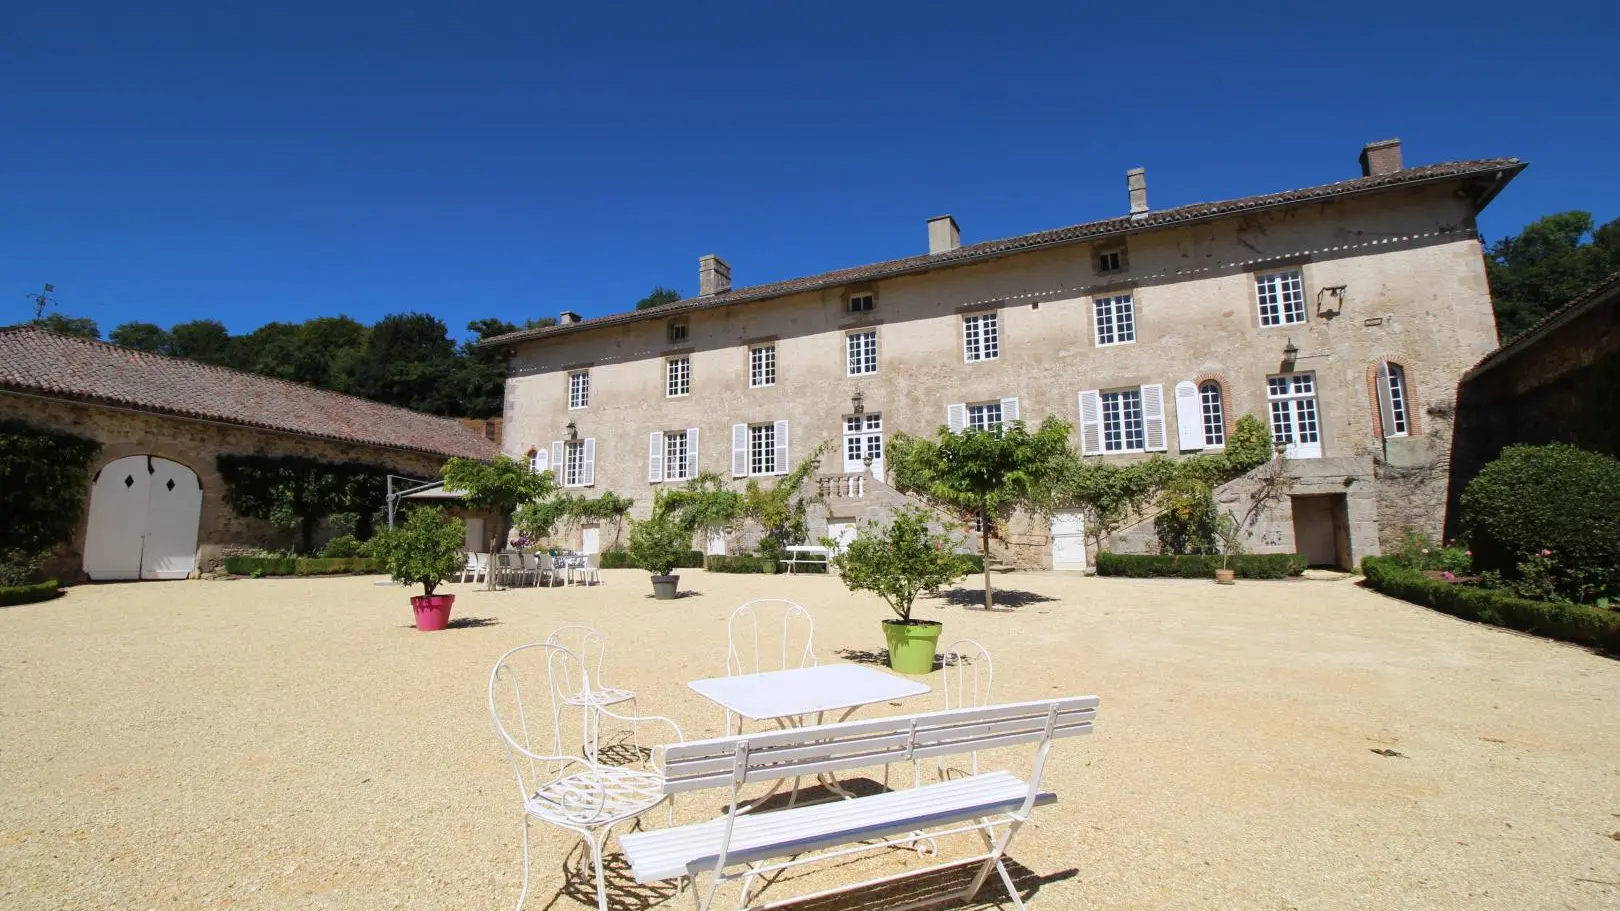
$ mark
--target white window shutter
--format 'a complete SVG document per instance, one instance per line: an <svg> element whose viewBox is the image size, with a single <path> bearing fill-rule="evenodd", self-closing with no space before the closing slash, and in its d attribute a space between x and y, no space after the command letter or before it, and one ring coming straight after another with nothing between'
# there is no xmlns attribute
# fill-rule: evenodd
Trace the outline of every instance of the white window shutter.
<svg viewBox="0 0 1620 911"><path fill-rule="evenodd" d="M1381 436L1385 438L1391 436L1394 422L1390 388L1389 366L1387 361L1380 361L1376 376L1376 391L1381 422Z"/></svg>
<svg viewBox="0 0 1620 911"><path fill-rule="evenodd" d="M655 431L649 434L649 483L658 483L664 481L664 433Z"/></svg>
<svg viewBox="0 0 1620 911"><path fill-rule="evenodd" d="M1000 400L1002 411L1002 419L1005 424L1009 424L1020 419L1019 402L1018 398L1005 398Z"/></svg>
<svg viewBox="0 0 1620 911"><path fill-rule="evenodd" d="M555 481L560 485L564 483L566 466L564 459L564 441L554 441L551 445L551 463Z"/></svg>
<svg viewBox="0 0 1620 911"><path fill-rule="evenodd" d="M1079 392L1080 430L1082 455L1100 454L1103 450L1101 423L1101 403L1098 389Z"/></svg>
<svg viewBox="0 0 1620 911"><path fill-rule="evenodd" d="M789 422L785 420L775 422L776 464L776 474L787 474L791 468L788 463L789 455Z"/></svg>
<svg viewBox="0 0 1620 911"><path fill-rule="evenodd" d="M1162 384L1141 385L1140 390L1143 411L1145 446L1145 451L1166 451L1168 447L1165 408Z"/></svg>
<svg viewBox="0 0 1620 911"><path fill-rule="evenodd" d="M732 476L737 477L744 477L748 475L749 465L749 429L747 424L734 424L732 430Z"/></svg>
<svg viewBox="0 0 1620 911"><path fill-rule="evenodd" d="M699 473L699 431L697 427L687 428L687 461L684 479L691 479Z"/></svg>
<svg viewBox="0 0 1620 911"><path fill-rule="evenodd" d="M596 442L594 438L587 438L584 442L583 464L581 482L581 486L594 486L596 452Z"/></svg>
<svg viewBox="0 0 1620 911"><path fill-rule="evenodd" d="M1178 450L1184 452L1203 449L1205 445L1200 394L1197 386L1192 381L1182 381L1175 384L1174 395L1178 432Z"/></svg>
<svg viewBox="0 0 1620 911"><path fill-rule="evenodd" d="M960 433L966 428L966 404L952 404L947 406L947 424L950 431Z"/></svg>

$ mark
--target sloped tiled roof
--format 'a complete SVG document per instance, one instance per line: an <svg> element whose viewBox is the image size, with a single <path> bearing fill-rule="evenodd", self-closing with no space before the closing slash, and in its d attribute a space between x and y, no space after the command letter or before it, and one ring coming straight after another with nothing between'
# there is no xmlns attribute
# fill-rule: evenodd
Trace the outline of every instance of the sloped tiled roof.
<svg viewBox="0 0 1620 911"><path fill-rule="evenodd" d="M662 318L689 311L772 298L851 283L923 272L1028 250L1138 232L1271 208L1351 195L1393 187L1496 174L1504 178L1478 201L1482 208L1505 182L1527 165L1514 157L1439 163L1300 189L1215 202L1193 204L1134 216L1129 215L1003 239L962 246L946 252L914 256L682 300L651 308L602 316L574 323L520 331L483 340L482 345L497 346L618 324Z"/></svg>
<svg viewBox="0 0 1620 911"><path fill-rule="evenodd" d="M1620 295L1620 270L1612 273L1571 301L1546 315L1510 341L1486 355L1463 376L1464 380L1476 375L1505 358L1509 357L1526 348L1568 319L1577 316L1590 307L1598 305Z"/></svg>
<svg viewBox="0 0 1620 911"><path fill-rule="evenodd" d="M453 419L434 416L282 380L183 359L150 354L94 340L56 334L30 326L0 327L0 389L99 403L291 433L298 435L449 456L492 459L497 447Z"/></svg>

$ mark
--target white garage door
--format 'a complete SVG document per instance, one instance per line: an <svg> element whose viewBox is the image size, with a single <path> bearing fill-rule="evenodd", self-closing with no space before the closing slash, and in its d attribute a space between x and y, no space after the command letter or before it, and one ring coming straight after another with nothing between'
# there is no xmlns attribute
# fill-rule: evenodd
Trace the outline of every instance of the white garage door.
<svg viewBox="0 0 1620 911"><path fill-rule="evenodd" d="M202 492L196 475L182 464L158 457L141 455L118 459L101 469L92 491L83 568L92 580L141 579L185 579L195 567Z"/></svg>
<svg viewBox="0 0 1620 911"><path fill-rule="evenodd" d="M1086 556L1083 515L1080 510L1061 510L1054 514L1051 525L1052 547L1052 562L1054 570L1084 570L1086 566Z"/></svg>

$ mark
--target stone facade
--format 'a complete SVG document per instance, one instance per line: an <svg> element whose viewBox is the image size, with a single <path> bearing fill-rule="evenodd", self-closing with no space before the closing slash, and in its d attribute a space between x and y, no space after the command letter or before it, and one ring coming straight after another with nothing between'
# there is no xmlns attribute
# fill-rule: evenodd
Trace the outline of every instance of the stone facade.
<svg viewBox="0 0 1620 911"><path fill-rule="evenodd" d="M103 445L92 466L92 477L111 461L130 455L154 455L183 464L197 475L203 490L197 565L199 572L215 571L224 556L261 549L279 549L293 546L295 533L265 521L237 516L224 501L224 485L216 469L215 457L223 453L302 456L338 462L353 461L389 466L398 474L429 479L438 477L445 458L423 453L310 438L226 424L172 417L156 413L97 406L0 391L0 417L23 420L38 426L70 432L99 441ZM71 543L63 547L45 568L49 574L66 582L82 580L89 492L86 488L86 508Z"/></svg>
<svg viewBox="0 0 1620 911"><path fill-rule="evenodd" d="M1268 418L1268 377L1290 372L1314 375L1322 457L1296 466L1300 486L1348 494L1349 555L1376 553L1410 523L1438 535L1449 447L1448 424L1428 416L1450 414L1457 377L1495 345L1495 329L1472 202L1454 183L1389 189L1183 226L1161 227L1102 242L1040 248L979 262L855 284L517 342L511 346L503 447L508 454L548 457L571 425L591 459L590 487L634 497L637 515L645 515L658 484L650 481L649 433L697 429L696 469L732 476L735 426L768 422L787 431L789 462L829 441L826 474L859 471L842 459L843 431L859 393L865 414L882 414L882 432L930 435L946 421L950 404L1016 400L1020 418L1034 424L1050 414L1078 424L1080 392L1158 385L1164 394L1168 454L1179 451L1172 391L1178 382L1219 379L1226 425L1243 413ZM1281 270L1302 272L1307 319L1293 325L1261 326L1256 299L1256 275ZM1387 360L1403 365L1409 393L1407 436L1383 439L1376 392L1369 398L1368 373ZM1135 340L1127 344L1098 345L1093 303L1123 292L1134 296ZM1000 351L994 360L964 361L964 321L985 312L997 315ZM1045 529L1022 523L1010 559L1021 566L1050 565ZM850 376L845 336L858 331L877 332L877 371ZM1256 549L1294 549L1286 502ZM751 383L751 348L771 346L773 383ZM666 371L670 359L687 360L690 391L670 396ZM589 374L588 403L569 400L572 373ZM1100 256L1118 252L1119 269L1099 274ZM850 298L869 294L873 306L851 313ZM1124 461L1145 456L1108 454L1096 457ZM1298 349L1292 365L1283 363L1287 347Z"/></svg>

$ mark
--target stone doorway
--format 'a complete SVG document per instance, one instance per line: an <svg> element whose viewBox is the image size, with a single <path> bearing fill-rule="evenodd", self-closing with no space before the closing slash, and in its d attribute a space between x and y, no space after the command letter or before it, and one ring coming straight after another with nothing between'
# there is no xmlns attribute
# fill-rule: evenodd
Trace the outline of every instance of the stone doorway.
<svg viewBox="0 0 1620 911"><path fill-rule="evenodd" d="M1341 493L1334 494L1291 496L1295 551L1304 555L1309 566L1334 568L1348 570L1352 568L1347 496Z"/></svg>

